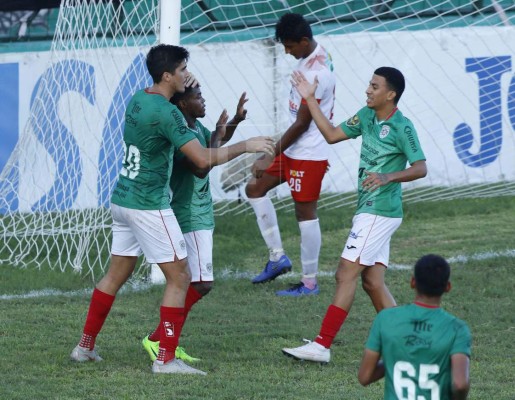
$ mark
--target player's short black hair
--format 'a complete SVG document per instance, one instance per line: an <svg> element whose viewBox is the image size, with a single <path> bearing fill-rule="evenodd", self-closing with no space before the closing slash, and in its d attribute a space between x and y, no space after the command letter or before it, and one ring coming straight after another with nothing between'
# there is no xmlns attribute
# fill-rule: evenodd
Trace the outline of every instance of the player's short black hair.
<svg viewBox="0 0 515 400"><path fill-rule="evenodd" d="M178 46L163 44L159 44L150 49L146 57L146 63L147 69L152 78L154 83L158 83L162 80L162 75L166 72L173 74L178 66L184 61L187 61L189 57L189 53L185 48Z"/></svg>
<svg viewBox="0 0 515 400"><path fill-rule="evenodd" d="M433 254L429 254L420 258L416 263L414 269L414 274L417 291L421 294L429 296L440 296L444 293L450 278L450 267L447 261L441 256Z"/></svg>
<svg viewBox="0 0 515 400"><path fill-rule="evenodd" d="M374 71L374 74L380 76L384 77L390 89L396 92L396 96L394 99L395 104L397 104L401 97L405 89L405 79L402 73L398 69L391 67L380 67Z"/></svg>
<svg viewBox="0 0 515 400"><path fill-rule="evenodd" d="M171 97L170 102L178 107L179 107L179 103L180 101L185 99L192 95L194 89L200 87L200 83L198 85L194 87L190 86L186 87L184 92L177 92Z"/></svg>
<svg viewBox="0 0 515 400"><path fill-rule="evenodd" d="M313 39L313 34L311 28L309 24L302 15L294 13L285 13L279 20L276 25L275 30L275 37L276 41L280 42L284 42L286 40L290 40L296 42L300 42L304 38Z"/></svg>

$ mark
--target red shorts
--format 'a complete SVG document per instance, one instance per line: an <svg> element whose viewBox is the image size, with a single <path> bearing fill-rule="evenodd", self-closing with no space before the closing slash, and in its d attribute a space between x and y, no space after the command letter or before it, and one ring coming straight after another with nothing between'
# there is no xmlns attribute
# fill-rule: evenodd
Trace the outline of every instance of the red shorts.
<svg viewBox="0 0 515 400"><path fill-rule="evenodd" d="M320 195L322 180L327 170L328 164L327 160L320 161L302 160L291 159L282 153L276 156L272 164L266 171L269 175L279 177L283 182L287 182L290 187L292 198L298 202L308 202L318 200Z"/></svg>

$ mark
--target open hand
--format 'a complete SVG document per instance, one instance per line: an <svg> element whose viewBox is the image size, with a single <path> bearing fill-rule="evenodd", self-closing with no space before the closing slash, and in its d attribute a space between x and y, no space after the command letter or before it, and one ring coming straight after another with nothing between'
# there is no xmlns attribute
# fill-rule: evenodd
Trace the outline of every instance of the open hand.
<svg viewBox="0 0 515 400"><path fill-rule="evenodd" d="M248 100L248 98L246 98L246 92L243 92L241 96L237 105L236 113L234 119L238 122L240 122L246 119L247 111L247 109L245 109L245 104Z"/></svg>
<svg viewBox="0 0 515 400"><path fill-rule="evenodd" d="M271 137L260 136L254 137L246 140L246 153L252 153L263 152L271 156L275 156L275 141Z"/></svg>
<svg viewBox="0 0 515 400"><path fill-rule="evenodd" d="M298 92L304 99L308 99L310 97L314 97L318 83L318 79L319 78L315 77L314 83L311 84L305 77L302 72L298 71L294 71L291 76L291 82Z"/></svg>

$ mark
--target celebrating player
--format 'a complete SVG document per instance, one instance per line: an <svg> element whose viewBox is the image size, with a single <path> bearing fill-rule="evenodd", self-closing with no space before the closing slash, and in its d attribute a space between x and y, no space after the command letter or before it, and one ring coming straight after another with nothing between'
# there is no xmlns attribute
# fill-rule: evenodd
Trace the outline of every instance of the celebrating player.
<svg viewBox="0 0 515 400"><path fill-rule="evenodd" d="M411 286L416 292L414 303L407 305L381 311L374 320L365 349L358 375L359 382L365 386L385 377L384 399L417 399L421 398L442 399L466 399L469 389L469 370L471 347L471 336L467 324L440 308L442 294L451 290L450 275L450 268L446 260L439 256L430 254L419 259L415 265Z"/></svg>
<svg viewBox="0 0 515 400"><path fill-rule="evenodd" d="M330 144L362 136L362 140L358 180L358 203L351 230L341 256L336 275L336 292L323 320L319 334L314 341L300 347L283 349L284 354L300 359L321 362L329 362L331 344L346 318L352 306L359 277L377 312L383 309L395 306L395 301L384 282L384 274L389 261L390 239L401 223L403 214L401 182L411 181L424 177L427 172L424 154L420 146L416 131L411 121L398 110L397 104L405 88L404 75L398 70L389 66L376 69L366 91L366 105L347 121L336 127L329 121L320 109L315 93L318 82L310 83L301 72L294 72L292 79L294 86L306 101L312 116L321 132ZM411 165L405 168L408 161Z"/></svg>
<svg viewBox="0 0 515 400"><path fill-rule="evenodd" d="M178 148L200 168L206 168L223 163L245 152L273 151L273 141L269 138L255 138L221 149L207 149L200 144L194 131L189 129L182 114L169 100L176 92L183 92L189 75L187 68L188 51L181 47L169 45L158 45L150 49L146 59L147 69L154 83L151 87L137 92L129 102L126 110L123 140L124 155L119 178L111 198L112 228L113 234L110 265L106 274L97 285L93 293L81 340L71 353L71 360L78 361L102 361L95 348L95 341L110 310L117 292L133 272L139 255L143 252L148 262L158 264L167 280L160 311L160 324L164 332L161 338L158 356L152 367L153 373L173 373L206 374L189 366L175 357L184 318L184 303L190 280L190 275L186 261L186 245L178 224L169 203L168 188L172 163L170 156L174 148Z"/></svg>
<svg viewBox="0 0 515 400"><path fill-rule="evenodd" d="M246 193L255 212L259 228L269 250L269 260L261 273L252 280L253 283L261 283L270 281L292 269L291 261L284 253L275 209L270 198L266 196L268 191L284 182L289 184L301 235L301 251L302 277L301 282L286 290L276 292L280 296L293 296L314 295L319 293L317 282L318 262L321 243L321 234L317 211L317 207L322 181L328 167L328 157L329 147L313 121L307 105L293 87L290 91L289 108L290 126L276 144L276 158L265 156L253 165L252 170L254 176L246 185ZM276 26L275 37L284 46L285 52L300 61L297 67L312 82L317 75L319 84L314 95L325 117L331 120L334 103L335 81L331 57L328 52L314 40L311 28L307 21L299 14L288 13L282 16Z"/></svg>
<svg viewBox="0 0 515 400"><path fill-rule="evenodd" d="M213 275L212 258L214 221L212 200L209 181L208 169L198 169L181 151L176 150L174 160L174 166L170 182L172 193L171 205L185 239L188 256L188 264L191 275L191 282L186 295L184 310L184 321L194 304L210 292L213 284ZM246 118L247 110L243 107L247 101L246 93L241 94L237 107L236 114L227 125L228 115L224 109L216 125L216 130L213 135L197 118L205 117L205 103L200 86L193 87L189 86L184 93L177 93L171 98L171 102L177 106L184 116L189 128L193 130L202 146L207 147L219 147L231 139L238 124ZM158 353L160 337L162 333L161 325L150 335L145 337L142 342L143 346L149 354L151 359L155 360ZM181 346L176 348L176 357L186 361L194 361L199 360L188 355Z"/></svg>

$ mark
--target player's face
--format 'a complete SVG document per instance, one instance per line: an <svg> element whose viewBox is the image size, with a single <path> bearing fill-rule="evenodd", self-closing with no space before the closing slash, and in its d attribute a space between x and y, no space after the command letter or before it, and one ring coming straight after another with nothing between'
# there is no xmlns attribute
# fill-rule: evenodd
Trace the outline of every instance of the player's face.
<svg viewBox="0 0 515 400"><path fill-rule="evenodd" d="M188 97L186 102L185 111L191 116L195 118L201 118L205 117L206 113L205 100L202 95L200 88L197 87L192 89L192 91Z"/></svg>
<svg viewBox="0 0 515 400"><path fill-rule="evenodd" d="M301 40L300 42L296 42L291 40L283 40L282 43L284 47L286 54L290 54L296 59L301 59L307 57L310 53L306 54L308 51L308 45L306 40Z"/></svg>
<svg viewBox="0 0 515 400"><path fill-rule="evenodd" d="M187 65L186 61L182 61L180 65L175 69L174 74L172 74L171 82L176 92L180 92L181 93L185 91L185 84L186 78L188 74Z"/></svg>
<svg viewBox="0 0 515 400"><path fill-rule="evenodd" d="M389 88L385 78L374 74L372 78L366 91L367 100L366 101L367 107L372 109L377 110L382 108L393 100L395 96L395 91L393 91Z"/></svg>

